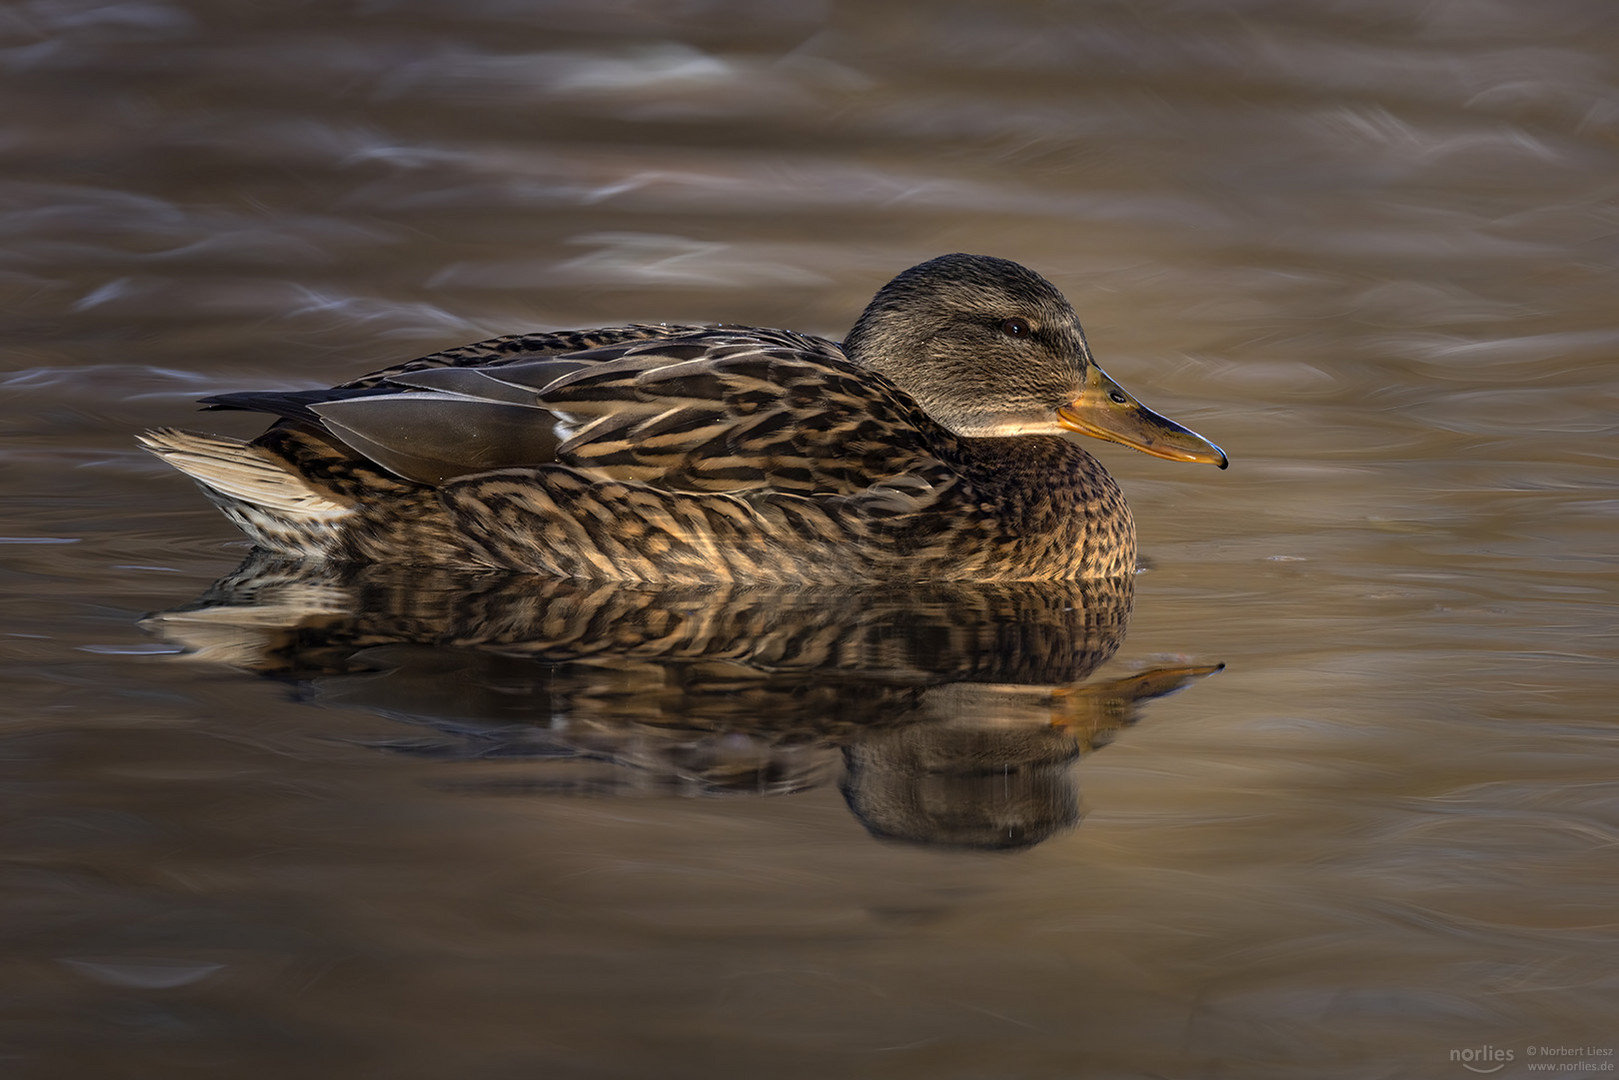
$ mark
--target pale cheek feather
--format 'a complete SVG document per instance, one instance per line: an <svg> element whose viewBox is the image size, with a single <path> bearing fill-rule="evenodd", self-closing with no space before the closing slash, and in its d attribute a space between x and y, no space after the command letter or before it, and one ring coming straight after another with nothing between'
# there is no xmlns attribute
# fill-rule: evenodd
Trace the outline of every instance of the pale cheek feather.
<svg viewBox="0 0 1619 1080"><path fill-rule="evenodd" d="M1007 416L984 418L961 422L951 422L946 425L956 434L963 437L980 438L1032 435L1050 435L1063 436L1065 432L1054 416Z"/></svg>

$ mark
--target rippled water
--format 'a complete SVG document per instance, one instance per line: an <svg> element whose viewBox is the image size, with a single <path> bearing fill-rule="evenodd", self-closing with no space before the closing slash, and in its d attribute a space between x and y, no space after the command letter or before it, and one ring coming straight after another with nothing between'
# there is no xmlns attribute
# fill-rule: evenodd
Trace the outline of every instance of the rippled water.
<svg viewBox="0 0 1619 1080"><path fill-rule="evenodd" d="M11 1075L1347 1077L1529 1075L1532 1063L1613 1065L1616 1046L1615 436L1619 274L1619 25L1608 2L915 4L370 2L349 6L35 0L0 12L3 386L5 720L0 728L0 1072ZM726 320L841 334L875 288L902 267L952 249L1001 254L1040 269L1076 303L1101 361L1129 390L1227 448L1226 474L1100 449L1135 508L1146 564L1132 594L776 595L513 589L508 583L365 575L326 581L259 564L191 485L132 447L141 427L192 423L191 400L221 391L328 384L402 357L502 332L642 320ZM210 415L197 426L248 435L252 419Z"/></svg>

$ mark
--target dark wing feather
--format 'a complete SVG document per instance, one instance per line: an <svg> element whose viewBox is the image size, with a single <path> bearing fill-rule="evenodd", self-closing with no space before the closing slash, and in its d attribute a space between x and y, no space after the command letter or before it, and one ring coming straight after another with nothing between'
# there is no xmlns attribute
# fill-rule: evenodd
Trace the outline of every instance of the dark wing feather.
<svg viewBox="0 0 1619 1080"><path fill-rule="evenodd" d="M403 373L390 377L386 384L378 389L396 392L399 386L440 391L485 399L532 405L536 402L536 390L582 366L581 362L545 359L525 362L507 367L485 368L436 368ZM514 378L512 373L523 373L528 379Z"/></svg>
<svg viewBox="0 0 1619 1080"><path fill-rule="evenodd" d="M210 410L238 410L264 413L309 424L318 424L319 420L312 407L326 402L395 393L391 388L384 386L359 389L340 388L292 391L237 392L211 396L198 400Z"/></svg>
<svg viewBox="0 0 1619 1080"><path fill-rule="evenodd" d="M508 467L537 464L554 460L558 441L555 417L537 406L432 392L406 392L388 395L359 397L312 406L327 430L364 456L404 478L436 485L453 477Z"/></svg>
<svg viewBox="0 0 1619 1080"><path fill-rule="evenodd" d="M643 483L666 491L855 496L937 464L937 455L955 440L882 376L857 368L828 340L780 331L715 327L666 338L640 337L552 355L534 355L537 337L512 339L526 344L499 362L402 365L370 382L308 393L223 395L210 401L218 406L261 410L323 429L364 457L408 480L435 485L453 478L507 468L559 464L577 469L586 480ZM623 329L569 336L569 340L595 340Z"/></svg>

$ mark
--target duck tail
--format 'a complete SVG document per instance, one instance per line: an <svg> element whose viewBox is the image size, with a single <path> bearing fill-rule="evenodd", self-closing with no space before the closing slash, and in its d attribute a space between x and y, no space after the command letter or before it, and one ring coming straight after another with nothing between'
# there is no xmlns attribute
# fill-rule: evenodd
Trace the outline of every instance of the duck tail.
<svg viewBox="0 0 1619 1080"><path fill-rule="evenodd" d="M300 475L288 461L264 448L239 440L169 428L148 431L137 437L138 444L193 479L225 515L262 547L303 558L328 556L335 553L347 520L355 514L354 505L341 501Z"/></svg>

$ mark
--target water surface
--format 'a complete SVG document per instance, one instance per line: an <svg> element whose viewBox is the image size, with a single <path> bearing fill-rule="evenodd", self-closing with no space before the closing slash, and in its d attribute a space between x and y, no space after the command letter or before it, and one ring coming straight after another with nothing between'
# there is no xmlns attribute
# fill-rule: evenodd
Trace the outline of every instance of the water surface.
<svg viewBox="0 0 1619 1080"><path fill-rule="evenodd" d="M356 7L39 0L0 15L5 170L0 182L4 485L0 1057L7 1075L1348 1077L1526 1075L1534 1062L1615 1061L1615 470L1619 26L1605 2L922 4L367 3ZM252 418L191 413L199 395L333 383L393 360L498 333L643 320L736 321L840 335L875 289L900 268L953 249L1009 256L1046 273L1077 305L1102 364L1142 400L1220 442L1234 462L1225 474L1098 447L1135 509L1146 569L1122 595L718 596L527 591L489 580L317 579L243 563L246 547L190 484L132 446L135 431L164 423L251 435Z"/></svg>

